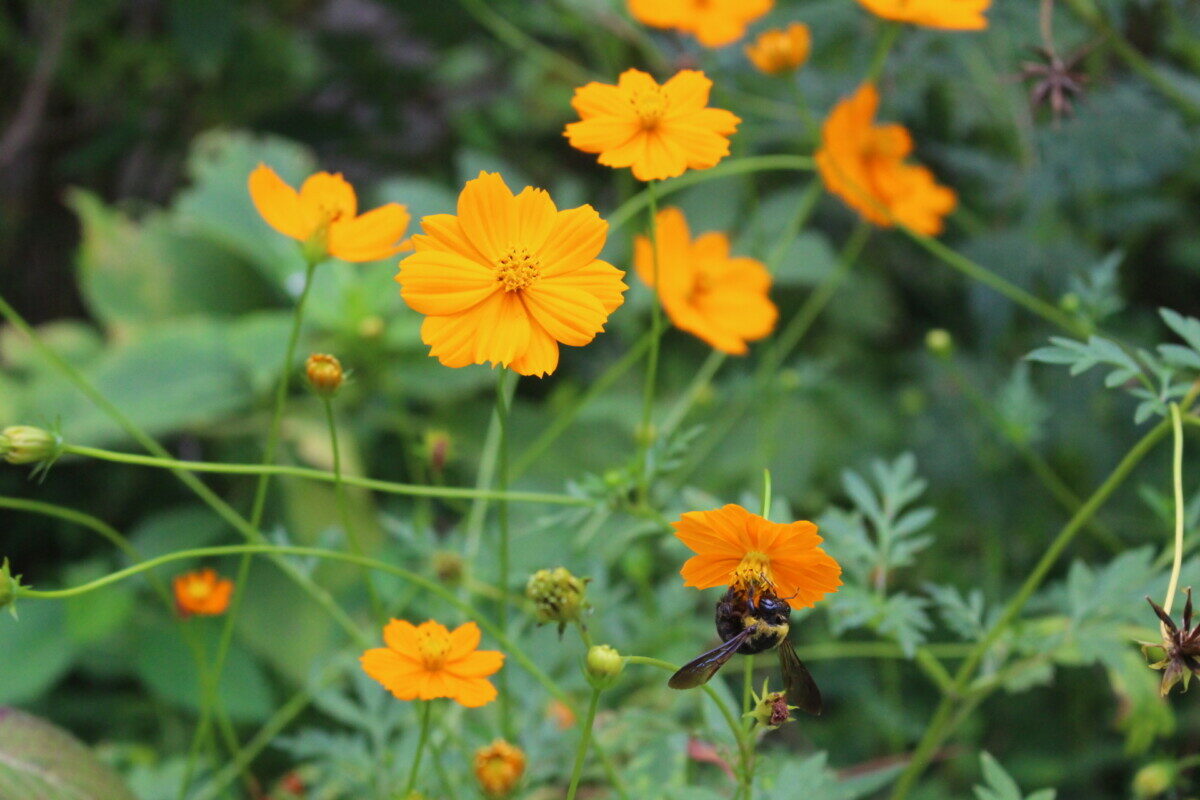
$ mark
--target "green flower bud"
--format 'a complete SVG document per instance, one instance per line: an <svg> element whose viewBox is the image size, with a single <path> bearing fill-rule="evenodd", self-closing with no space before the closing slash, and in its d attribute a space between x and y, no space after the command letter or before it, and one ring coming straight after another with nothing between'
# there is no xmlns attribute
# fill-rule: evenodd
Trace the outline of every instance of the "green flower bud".
<svg viewBox="0 0 1200 800"><path fill-rule="evenodd" d="M565 625L578 620L586 606L585 601L586 582L576 577L563 566L553 569L543 569L536 572L530 577L526 587L526 596L534 603L536 616L540 623L557 622L561 632Z"/></svg>
<svg viewBox="0 0 1200 800"><path fill-rule="evenodd" d="M0 432L0 436L7 440L7 448L4 452L4 459L11 464L24 464L48 461L56 457L61 446L61 438L44 429L26 425L8 426Z"/></svg>
<svg viewBox="0 0 1200 800"><path fill-rule="evenodd" d="M1082 305L1080 297L1071 291L1061 296L1059 303L1061 309L1072 314L1078 312Z"/></svg>
<svg viewBox="0 0 1200 800"><path fill-rule="evenodd" d="M787 722L792 721L791 711L798 707L788 705L785 692L768 692L768 683L764 682L761 696L752 692L753 702L751 710L747 712L742 716L752 719L757 726L770 730L777 729Z"/></svg>
<svg viewBox="0 0 1200 800"><path fill-rule="evenodd" d="M932 354L940 358L946 358L950 356L953 350L953 340L951 335L948 331L939 328L928 331L926 337L926 347Z"/></svg>
<svg viewBox="0 0 1200 800"><path fill-rule="evenodd" d="M589 649L586 659L586 667L589 680L595 688L601 689L611 686L623 671L624 665L624 660L616 649L608 645L595 645Z"/></svg>
<svg viewBox="0 0 1200 800"><path fill-rule="evenodd" d="M15 619L17 615L15 605L18 590L20 586L20 576L13 576L8 559L6 557L0 565L0 610L7 607Z"/></svg>
<svg viewBox="0 0 1200 800"><path fill-rule="evenodd" d="M1142 767L1135 775L1132 786L1134 795L1141 800L1148 800L1164 793L1174 786L1176 775L1176 768L1171 762L1160 761Z"/></svg>

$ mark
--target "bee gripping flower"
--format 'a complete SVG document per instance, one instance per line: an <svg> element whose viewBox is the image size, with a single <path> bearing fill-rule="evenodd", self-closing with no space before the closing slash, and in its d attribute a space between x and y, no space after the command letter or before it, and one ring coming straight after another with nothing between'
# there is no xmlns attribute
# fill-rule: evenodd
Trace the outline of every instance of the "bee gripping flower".
<svg viewBox="0 0 1200 800"><path fill-rule="evenodd" d="M635 263L639 278L654 288L657 273L657 294L672 322L678 327L698 337L716 349L734 355L748 353L748 342L764 338L772 332L778 317L778 309L768 297L772 279L762 263L751 258L731 256L729 236L718 232L705 233L692 240L684 213L675 208L665 208L656 217L657 263L649 237L639 236L635 242Z"/></svg>
<svg viewBox="0 0 1200 800"><path fill-rule="evenodd" d="M521 374L542 376L554 372L559 362L559 345L582 346L591 342L623 300L623 272L597 258L604 244L608 226L590 205L560 212L546 191L528 187L515 197L498 173L483 173L467 183L459 197L457 215L434 215L422 219L423 234L411 237L417 251L403 260L396 278L406 303L426 317L421 328L422 339L443 365L455 367L486 363L508 367Z"/></svg>
<svg viewBox="0 0 1200 800"><path fill-rule="evenodd" d="M684 563L681 573L686 585L700 589L733 585L756 589L768 586L795 609L810 607L840 586L841 566L819 546L822 541L813 522L799 521L788 524L774 523L737 505L730 504L716 510L684 513L673 525L676 536L697 554Z"/></svg>
<svg viewBox="0 0 1200 800"><path fill-rule="evenodd" d="M502 668L504 655L497 651L477 650L482 635L476 623L468 622L451 631L432 619L417 626L404 620L394 619L382 629L386 647L367 650L359 659L363 670L400 700L449 698L466 707L480 707L495 699L497 691L487 678Z"/></svg>
<svg viewBox="0 0 1200 800"><path fill-rule="evenodd" d="M860 4L873 13L885 19L928 27L951 30L980 30L987 27L987 20L984 14L992 0L859 0Z"/></svg>
<svg viewBox="0 0 1200 800"><path fill-rule="evenodd" d="M765 31L758 36L756 40L745 48L746 55L758 70L766 74L777 75L793 71L800 67L807 61L811 46L811 35L808 26L802 23L792 23L785 29L774 29Z"/></svg>
<svg viewBox="0 0 1200 800"><path fill-rule="evenodd" d="M389 257L403 249L402 238L411 217L404 205L390 203L363 214L358 214L357 196L352 186L339 174L319 172L306 179L298 192L287 184L268 166L261 164L249 175L248 188L256 209L266 222L277 231L304 244L307 257L314 262L330 256L351 262L369 262Z"/></svg>
<svg viewBox="0 0 1200 800"><path fill-rule="evenodd" d="M502 739L496 739L490 744L477 750L474 756L474 774L485 795L494 798L502 798L508 796L518 783L525 770L526 759L522 750Z"/></svg>
<svg viewBox="0 0 1200 800"><path fill-rule="evenodd" d="M599 154L599 164L616 168L630 167L635 178L646 181L678 176L688 169L706 169L714 166L730 153L729 139L742 120L729 111L707 107L712 82L700 71L683 70L660 86L648 73L630 68L620 75L617 86L592 82L576 89L572 104L581 119L566 126L564 133L572 146L584 152Z"/></svg>
<svg viewBox="0 0 1200 800"><path fill-rule="evenodd" d="M342 385L344 378L344 372L340 362L335 356L324 354L312 354L307 358L305 366L306 377L311 388L319 395L325 397L332 397Z"/></svg>
<svg viewBox="0 0 1200 800"><path fill-rule="evenodd" d="M773 6L773 0L628 0L628 7L632 16L640 22L648 26L676 30L694 35L700 43L708 47L719 47L733 43L744 36L748 25L770 11Z"/></svg>
<svg viewBox="0 0 1200 800"><path fill-rule="evenodd" d="M223 614L228 608L234 587L232 580L222 579L211 567L179 575L174 579L173 584L176 607L180 615L186 617L191 615L212 616Z"/></svg>
<svg viewBox="0 0 1200 800"><path fill-rule="evenodd" d="M1151 649L1160 649L1164 655L1162 659L1149 665L1153 669L1164 671L1160 687L1160 696L1166 696L1176 684L1181 683L1185 692L1193 675L1200 675L1200 628L1193 626L1193 608L1191 587L1186 590L1187 599L1182 614L1182 627L1177 626L1168 613L1150 598L1146 598L1163 625L1164 637L1161 642L1141 642L1143 653L1148 656Z"/></svg>

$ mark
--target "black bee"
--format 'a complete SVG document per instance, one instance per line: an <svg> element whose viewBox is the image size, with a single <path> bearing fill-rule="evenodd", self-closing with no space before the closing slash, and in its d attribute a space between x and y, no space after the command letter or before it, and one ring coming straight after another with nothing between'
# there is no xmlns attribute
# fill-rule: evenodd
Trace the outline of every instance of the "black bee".
<svg viewBox="0 0 1200 800"><path fill-rule="evenodd" d="M752 655L776 648L779 655L787 702L810 714L819 715L823 708L820 692L809 672L797 655L787 638L790 627L791 606L768 587L759 589L756 596L754 590L732 585L716 605L715 619L717 631L723 643L680 668L669 680L668 685L675 689L689 689L705 684L737 653Z"/></svg>

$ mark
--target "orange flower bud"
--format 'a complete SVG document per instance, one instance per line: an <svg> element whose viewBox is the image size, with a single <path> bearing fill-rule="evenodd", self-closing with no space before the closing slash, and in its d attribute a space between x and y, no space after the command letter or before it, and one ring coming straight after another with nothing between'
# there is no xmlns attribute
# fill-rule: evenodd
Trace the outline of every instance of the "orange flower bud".
<svg viewBox="0 0 1200 800"><path fill-rule="evenodd" d="M499 798L507 796L519 781L524 771L526 761L524 753L517 747L501 739L497 739L487 746L476 750L474 762L475 775L484 793L490 797Z"/></svg>
<svg viewBox="0 0 1200 800"><path fill-rule="evenodd" d="M311 354L306 361L306 375L310 385L316 393L324 397L332 397L338 390L343 383L344 375L343 369L338 359L332 355L322 354Z"/></svg>
<svg viewBox="0 0 1200 800"><path fill-rule="evenodd" d="M809 28L802 23L793 23L786 29L775 29L764 31L752 44L745 46L745 52L752 63L763 73L776 75L794 71L804 64L810 54L811 38Z"/></svg>

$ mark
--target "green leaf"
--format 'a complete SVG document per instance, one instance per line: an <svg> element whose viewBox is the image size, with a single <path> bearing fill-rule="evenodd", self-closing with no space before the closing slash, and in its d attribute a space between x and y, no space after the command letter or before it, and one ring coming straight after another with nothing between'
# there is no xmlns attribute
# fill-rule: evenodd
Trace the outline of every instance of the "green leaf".
<svg viewBox="0 0 1200 800"><path fill-rule="evenodd" d="M97 759L86 746L66 731L42 719L12 708L0 708L0 797L57 800L137 800L117 775Z"/></svg>
<svg viewBox="0 0 1200 800"><path fill-rule="evenodd" d="M76 657L78 644L66 631L66 611L62 603L40 601L26 603L21 606L19 619L13 619L7 614L0 615L0 650L21 668L6 668L0 684L0 703L24 703L37 699L69 670Z"/></svg>
<svg viewBox="0 0 1200 800"><path fill-rule="evenodd" d="M977 785L974 789L976 797L981 800L1054 800L1056 792L1052 789L1040 790L1027 798L1022 793L1018 785L993 756L985 751L980 754L981 769L987 786Z"/></svg>

